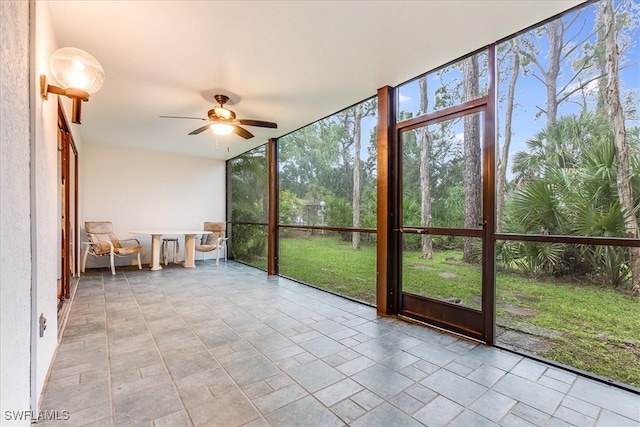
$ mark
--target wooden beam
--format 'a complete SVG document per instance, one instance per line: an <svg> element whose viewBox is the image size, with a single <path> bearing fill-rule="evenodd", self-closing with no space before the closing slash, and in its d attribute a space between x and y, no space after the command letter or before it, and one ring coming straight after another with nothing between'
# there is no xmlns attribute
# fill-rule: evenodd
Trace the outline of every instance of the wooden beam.
<svg viewBox="0 0 640 427"><path fill-rule="evenodd" d="M268 140L267 147L268 175L268 216L267 220L268 224L267 271L267 275L276 275L279 273L278 264L278 218L279 214L278 209L278 166L277 143L277 139L273 138Z"/></svg>
<svg viewBox="0 0 640 427"><path fill-rule="evenodd" d="M397 290L391 284L396 281L391 279L390 274L395 274L393 268L389 268L397 257L390 249L390 244L394 239L390 236L393 231L390 198L390 149L395 139L395 89L386 85L378 90L377 154L377 269L376 290L377 312L382 315L388 315L397 313Z"/></svg>
<svg viewBox="0 0 640 427"><path fill-rule="evenodd" d="M497 94L496 80L497 76L496 63L496 44L488 46L488 73L489 79L488 86L488 99L486 111L484 118L484 131L482 152L483 160L483 224L483 258L482 309L484 317L484 341L487 345L494 346L495 332L495 298L496 292L495 271L496 195L496 178L495 174L496 162L496 149L495 145L496 129L496 119L495 115Z"/></svg>

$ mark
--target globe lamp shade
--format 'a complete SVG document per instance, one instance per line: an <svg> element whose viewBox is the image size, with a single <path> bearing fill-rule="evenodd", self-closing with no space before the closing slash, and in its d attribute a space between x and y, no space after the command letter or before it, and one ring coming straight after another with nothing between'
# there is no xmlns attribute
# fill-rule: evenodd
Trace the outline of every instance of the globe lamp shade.
<svg viewBox="0 0 640 427"><path fill-rule="evenodd" d="M233 126L225 123L215 123L210 127L214 134L219 135L228 135L232 133L234 129Z"/></svg>

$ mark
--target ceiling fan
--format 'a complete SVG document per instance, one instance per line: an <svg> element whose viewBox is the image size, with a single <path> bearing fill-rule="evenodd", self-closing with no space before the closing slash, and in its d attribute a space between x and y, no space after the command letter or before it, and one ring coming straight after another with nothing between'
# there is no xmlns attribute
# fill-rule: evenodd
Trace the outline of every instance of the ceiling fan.
<svg viewBox="0 0 640 427"><path fill-rule="evenodd" d="M187 117L177 116L160 116L160 118L170 118L191 119L202 120L212 122L189 133L189 135L196 135L210 128L215 133L219 135L226 135L234 133L246 139L254 137L252 133L240 126L241 125L269 128L277 128L277 123L271 122L248 119L237 119L234 112L224 107L224 104L229 101L229 96L217 94L213 98L220 104L207 112L208 118Z"/></svg>

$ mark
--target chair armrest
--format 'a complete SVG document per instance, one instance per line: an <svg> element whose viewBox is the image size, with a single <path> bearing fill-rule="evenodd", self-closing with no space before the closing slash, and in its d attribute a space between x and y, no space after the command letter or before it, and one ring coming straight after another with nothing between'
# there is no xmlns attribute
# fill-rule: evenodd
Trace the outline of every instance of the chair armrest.
<svg viewBox="0 0 640 427"><path fill-rule="evenodd" d="M123 239L119 240L121 243L124 242L134 241L138 244L136 245L140 245L140 243L138 239L134 238L129 238L131 239Z"/></svg>
<svg viewBox="0 0 640 427"><path fill-rule="evenodd" d="M100 243L88 242L84 241L80 243L84 245L85 245L87 251L91 248L95 255L95 249L94 251L93 245L99 245ZM104 243L108 243L110 247L110 252L113 252L114 250L114 246L112 242L110 241L104 241L106 242L101 242Z"/></svg>

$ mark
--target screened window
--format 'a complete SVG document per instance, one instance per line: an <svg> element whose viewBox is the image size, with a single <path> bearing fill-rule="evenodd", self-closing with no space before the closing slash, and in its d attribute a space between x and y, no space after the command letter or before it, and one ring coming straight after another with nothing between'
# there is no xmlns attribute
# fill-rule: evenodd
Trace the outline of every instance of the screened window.
<svg viewBox="0 0 640 427"><path fill-rule="evenodd" d="M398 121L430 113L482 97L487 95L488 87L488 58L487 51L485 50L474 54L464 59L435 70L415 79L403 84L398 87ZM420 96L424 92L428 96Z"/></svg>
<svg viewBox="0 0 640 427"><path fill-rule="evenodd" d="M376 125L377 105L376 98L371 98L278 139L279 176L279 266L281 274L337 293L370 303L375 303L375 236L377 200L376 177Z"/></svg>
<svg viewBox="0 0 640 427"><path fill-rule="evenodd" d="M498 340L554 360L637 386L640 382L640 372L631 366L638 353L633 347L619 344L629 340L628 334L638 335L637 310L631 308L634 293L640 293L640 265L633 260L640 258L640 248L624 246L620 238L637 235L640 194L640 132L638 118L638 95L640 91L640 52L637 41L639 21L637 1L614 1L612 13L605 12L605 2L592 3L497 45L498 96L497 100L496 181L496 230L498 234L496 260L497 316ZM626 132L615 135L610 106L618 103ZM615 18L615 43L606 42L605 22ZM608 96L607 85L614 82L619 84L619 97ZM620 72L614 73L607 59L617 57ZM574 244L576 238L595 244ZM628 162L619 154L627 152ZM596 244L604 238L607 244Z"/></svg>
<svg viewBox="0 0 640 427"><path fill-rule="evenodd" d="M547 235L594 236L625 236L621 201L619 197L612 120L607 111L606 87L610 73L605 58L606 47L603 24L603 2L599 2L567 14L560 18L497 45L498 94L497 171L497 223L499 232ZM640 144L638 123L638 95L640 91L640 50L632 35L638 31L638 17L637 2L616 1L614 11L618 23L616 34L620 73L614 77L619 81L622 112L627 131L625 141L620 142L629 151L630 159L628 174L632 182L631 206L635 205L640 198L640 183L637 167L640 163Z"/></svg>
<svg viewBox="0 0 640 427"><path fill-rule="evenodd" d="M229 250L232 259L234 259L266 270L267 240L266 228L268 207L268 171L266 155L266 145L262 145L231 160L230 167L231 230Z"/></svg>

